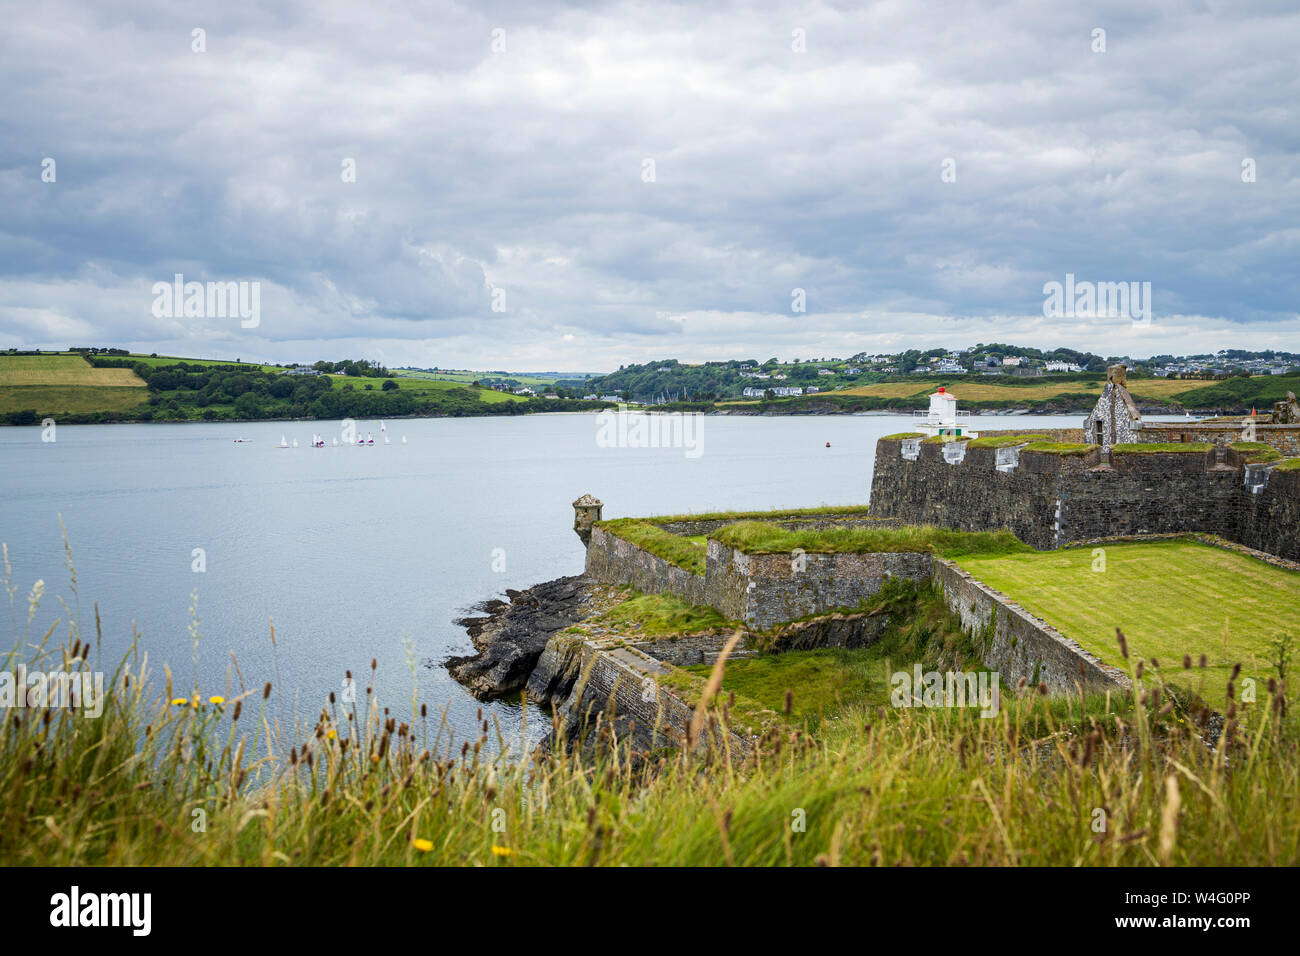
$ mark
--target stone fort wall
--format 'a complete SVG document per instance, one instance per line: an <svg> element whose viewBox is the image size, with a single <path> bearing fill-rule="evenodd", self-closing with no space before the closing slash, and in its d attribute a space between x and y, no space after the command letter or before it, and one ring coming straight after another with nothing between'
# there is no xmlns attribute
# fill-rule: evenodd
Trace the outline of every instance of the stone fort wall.
<svg viewBox="0 0 1300 956"><path fill-rule="evenodd" d="M998 670L1005 685L1022 680L1045 683L1052 692L1073 692L1081 681L1090 688L1125 688L1128 679L1004 596L977 581L954 564L926 553L806 554L803 563L791 554L745 554L710 539L706 575L692 575L620 538L598 524L592 531L586 573L605 583L630 584L649 593L672 593L692 603L708 605L760 632L791 620L809 619L771 631L763 643L774 651L834 646L867 646L878 638L888 619L863 613L841 613L836 609L856 608L893 577L938 584L950 609L960 616L964 630L983 634L981 649L984 665ZM616 712L637 717L643 728L680 725L685 716L679 704L660 695L648 700L632 700L633 688L619 683L617 676L630 670L651 673L640 657L673 664L712 662L727 635L711 635L682 642L657 642L603 650L593 668L590 690L570 693L580 658L593 664L581 638L564 641L553 637L529 682L529 696L588 708L598 701L614 700ZM564 649L574 658L562 666L557 654ZM738 656L748 656L753 650L745 647Z"/></svg>
<svg viewBox="0 0 1300 956"><path fill-rule="evenodd" d="M1035 548L1052 549L1070 542L1110 536L1188 532L1216 534L1249 547L1291 559L1300 558L1300 471L1278 471L1271 465L1247 466L1241 455L1224 447L1203 452L1116 454L1107 466L1096 449L1084 455L983 448L955 449L938 444L885 438L878 442L870 502L873 514L908 524L933 524L971 531L1007 528Z"/></svg>

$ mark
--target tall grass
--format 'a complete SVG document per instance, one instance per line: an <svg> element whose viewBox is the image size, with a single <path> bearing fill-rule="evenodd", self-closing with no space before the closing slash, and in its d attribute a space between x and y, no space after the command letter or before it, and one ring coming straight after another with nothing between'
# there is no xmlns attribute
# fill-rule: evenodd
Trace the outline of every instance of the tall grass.
<svg viewBox="0 0 1300 956"><path fill-rule="evenodd" d="M459 740L446 721L413 700L409 714L333 699L307 725L287 727L274 718L283 688L266 685L226 701L197 698L164 674L160 688L135 647L106 681L108 692L100 718L46 708L12 710L0 729L0 863L7 865L531 865L1040 864L1073 865L1294 864L1300 861L1300 819L1290 798L1300 790L1296 719L1283 717L1280 685L1257 705L1231 706L1220 734L1177 708L1150 667L1135 701L1050 699L1027 687L1005 695L999 716L981 720L975 711L869 708L848 712L816 737L789 725L769 732L744 762L700 734L701 748L640 756L608 726L598 756L524 755L484 720L471 739ZM87 670L91 655L73 615L64 640L28 635L6 573L17 638L7 665ZM725 722L726 706L716 706L705 719ZM26 620L29 627L41 595L33 594Z"/></svg>

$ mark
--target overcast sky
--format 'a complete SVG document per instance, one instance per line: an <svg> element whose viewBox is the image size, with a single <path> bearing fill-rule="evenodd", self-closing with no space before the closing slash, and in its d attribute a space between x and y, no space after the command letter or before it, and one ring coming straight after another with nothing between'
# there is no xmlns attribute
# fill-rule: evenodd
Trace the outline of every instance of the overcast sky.
<svg viewBox="0 0 1300 956"><path fill-rule="evenodd" d="M0 346L116 345L142 351L278 361L367 356L390 365L596 371L639 360L847 356L859 351L999 341L1139 356L1235 347L1300 349L1300 14L1295 3L1049 3L709 3L381 3L337 2L178 5L171 2L4 3L0 40ZM178 273L193 282L260 282L260 325L244 329L237 317L156 317L152 287ZM1045 282L1151 282L1153 320L1043 316ZM805 289L806 312L794 311L794 289Z"/></svg>

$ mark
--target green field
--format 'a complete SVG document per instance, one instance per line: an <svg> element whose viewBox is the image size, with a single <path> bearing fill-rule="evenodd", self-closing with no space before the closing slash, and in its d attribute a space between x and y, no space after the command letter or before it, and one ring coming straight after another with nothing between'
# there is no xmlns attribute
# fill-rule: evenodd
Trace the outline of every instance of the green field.
<svg viewBox="0 0 1300 956"><path fill-rule="evenodd" d="M493 380L504 379L516 381L523 386L533 387L550 385L558 379L553 376L547 377L507 372L451 371L426 372L421 371L395 370L399 378L410 378L461 384L468 384L485 379Z"/></svg>
<svg viewBox="0 0 1300 956"><path fill-rule="evenodd" d="M983 582L1004 593L1112 665L1125 667L1116 639L1117 626L1127 635L1130 657L1158 661L1162 677L1168 682L1201 693L1210 704L1225 704L1227 680L1234 664L1241 663L1243 676L1255 676L1261 699L1277 653L1270 643L1283 633L1300 643L1300 575L1235 552L1187 540L1106 544L1104 570L1094 570L1094 549L1082 548L1049 552L960 558L959 564ZM1203 653L1208 659L1207 669L1182 670L1183 655L1190 655L1195 665Z"/></svg>
<svg viewBox="0 0 1300 956"><path fill-rule="evenodd" d="M148 385L133 367L94 367L84 354L64 352L33 355L0 354L0 415L12 424L29 424L46 416L83 421L134 419L159 421L258 420L269 418L388 416L435 414L464 415L513 413L531 400L527 397L472 387L462 383L421 378L386 378L337 374L297 378L284 376L280 366L164 356L108 355L98 357L135 366L147 366ZM329 383L333 404L315 405L324 381ZM257 400L236 407L235 399L250 389ZM153 370L171 375L171 381L153 381ZM177 363L185 363L189 370L176 372Z"/></svg>
<svg viewBox="0 0 1300 956"><path fill-rule="evenodd" d="M192 365L211 366L239 365L243 368L274 372L283 370L281 366L248 362L238 362L231 360L202 359L170 356L151 356L136 354L125 356L116 356L108 355L100 357L126 359L134 363L143 363L155 367L184 363Z"/></svg>
<svg viewBox="0 0 1300 956"><path fill-rule="evenodd" d="M36 356L17 355L13 356L0 356L0 388L35 386L75 386L120 387L137 388L145 384L131 369L95 368L79 355L42 355Z"/></svg>
<svg viewBox="0 0 1300 956"><path fill-rule="evenodd" d="M66 385L38 386L0 386L0 415L27 410L35 411L38 416L64 414L81 414L102 411L124 412L137 407L145 400L146 394L143 388L127 388L111 386L70 386Z"/></svg>
<svg viewBox="0 0 1300 956"><path fill-rule="evenodd" d="M391 381L396 381L399 390L431 395L456 389L465 389L471 392L476 392L480 401L488 403L500 403L513 400L522 403L529 401L528 396L518 396L489 389L473 389L466 383L400 375ZM337 388L349 383L358 388L364 388L365 384L372 384L376 390L382 388L383 379L364 379L339 375L330 375Z"/></svg>
<svg viewBox="0 0 1300 956"><path fill-rule="evenodd" d="M148 398L144 383L131 369L95 368L79 355L74 354L44 355L0 355L0 415L30 410L39 415L71 415L102 411L123 412L138 406Z"/></svg>

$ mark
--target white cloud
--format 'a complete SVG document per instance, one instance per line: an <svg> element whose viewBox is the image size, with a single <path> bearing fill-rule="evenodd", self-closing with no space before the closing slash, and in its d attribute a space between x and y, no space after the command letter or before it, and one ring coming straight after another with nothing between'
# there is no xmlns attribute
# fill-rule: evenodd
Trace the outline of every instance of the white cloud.
<svg viewBox="0 0 1300 956"><path fill-rule="evenodd" d="M359 354L398 364L598 368L646 358L848 354L860 349L1000 340L1134 353L1243 345L1300 349L1297 125L1299 13L1260 2L1225 10L1166 4L1138 13L1118 1L1075 12L1029 3L959 5L934 13L901 1L859 6L739 4L705 8L652 3L367 6L334 0L237 11L215 3L180 16L165 4L64 2L11 17L0 72L8 94L0 105L0 343L28 345L104 344L286 360ZM1157 319L1143 334L1041 320L1041 285L1068 272L1096 281L1152 281ZM180 271L193 278L263 282L263 325L253 330L154 319L140 303L150 284ZM207 28L208 53L190 52L190 29ZM807 290L808 313L789 314L792 288ZM40 182L41 157L57 158L58 182ZM1107 53L1090 52L1091 28L1107 28ZM1258 182L1240 182L1243 157L1257 160ZM507 312L491 311L491 287L507 291ZM506 30L506 53L491 52L491 30ZM807 52L791 50L792 28L806 30ZM356 182L339 177L343 159L356 160ZM956 182L941 181L941 163L955 160ZM655 160L655 182L642 181L643 159Z"/></svg>

